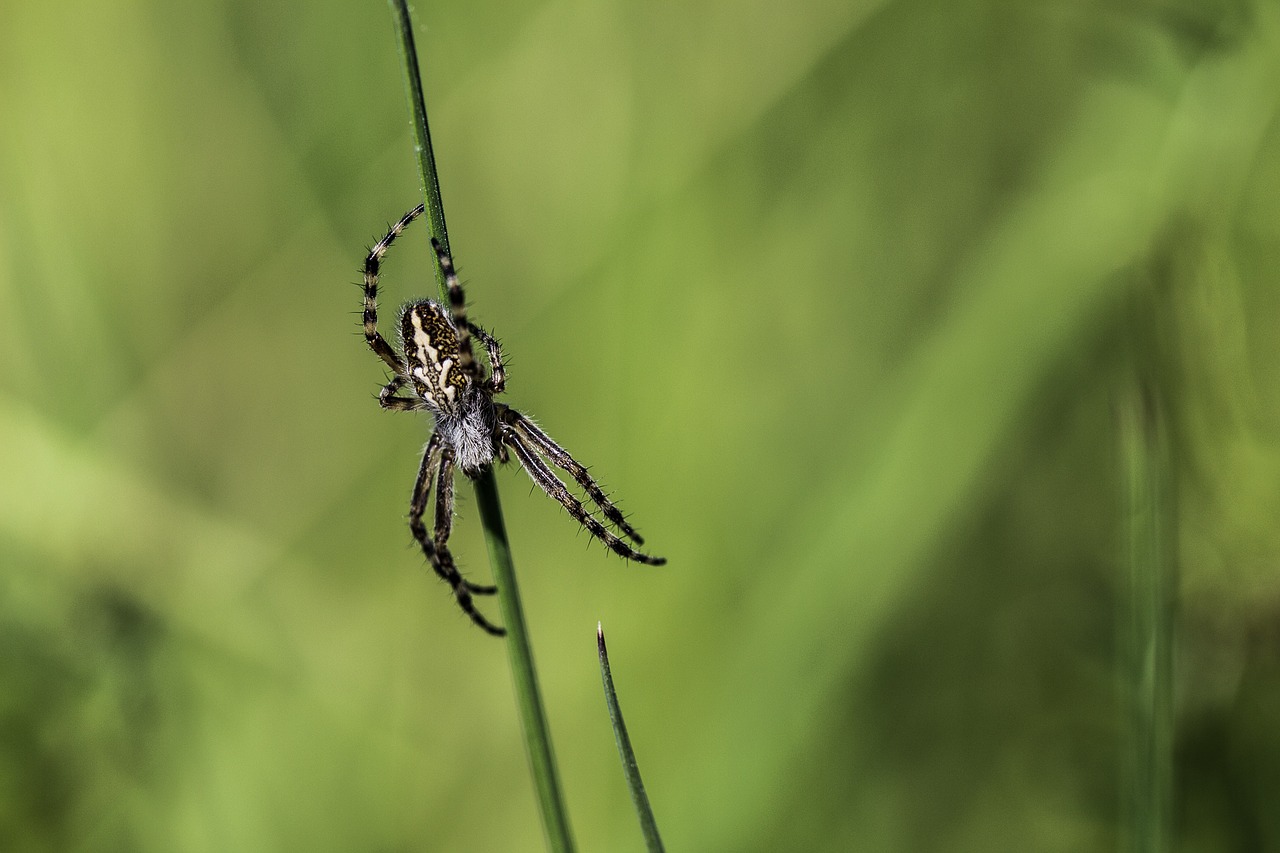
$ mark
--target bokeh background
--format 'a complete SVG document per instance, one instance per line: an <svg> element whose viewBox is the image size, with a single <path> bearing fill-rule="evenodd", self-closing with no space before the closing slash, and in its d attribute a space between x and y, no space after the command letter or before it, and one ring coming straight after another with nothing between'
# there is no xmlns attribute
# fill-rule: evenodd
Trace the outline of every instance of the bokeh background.
<svg viewBox="0 0 1280 853"><path fill-rule="evenodd" d="M499 478L576 836L583 850L641 850L600 692L593 633L603 619L630 730L669 849L690 851L1101 851L1132 849L1134 762L1150 739L1130 707L1142 689L1138 575L1174 585L1177 615L1152 629L1176 645L1165 785L1172 799L1170 850L1280 851L1280 7L1272 0L811 0L804 2L419 2L419 42L451 236L476 319L501 336L511 357L509 396L600 474L669 566L650 570L611 557L513 469ZM384 373L358 333L358 269L366 247L419 198L392 20L384 2L86 0L0 4L0 848L18 851L525 851L542 845L502 644L472 628L415 553L403 518L428 418L380 411L373 399ZM386 309L433 289L425 231L414 229L387 260ZM469 489L463 488L454 552L474 578L489 572Z"/></svg>

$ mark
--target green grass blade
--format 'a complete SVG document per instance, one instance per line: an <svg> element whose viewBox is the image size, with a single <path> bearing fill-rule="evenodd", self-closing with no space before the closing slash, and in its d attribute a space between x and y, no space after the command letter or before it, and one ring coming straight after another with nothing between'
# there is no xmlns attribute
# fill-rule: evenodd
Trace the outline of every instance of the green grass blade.
<svg viewBox="0 0 1280 853"><path fill-rule="evenodd" d="M629 790L639 818L647 849L651 853L661 853L664 849L653 813L645 790L614 687L602 626L598 625L598 650L604 694Z"/></svg>
<svg viewBox="0 0 1280 853"><path fill-rule="evenodd" d="M514 685L521 718L527 754L541 812L548 849L557 853L571 853L574 847L551 742L548 722L540 695L531 646L520 600L513 561L492 469L474 481L479 513L484 531L505 624ZM406 0L389 0L399 36L400 51L406 74L406 86L430 232L448 252L450 247L433 153L410 13ZM445 281L438 265L434 264L442 299L447 300Z"/></svg>
<svg viewBox="0 0 1280 853"><path fill-rule="evenodd" d="M491 560L494 579L499 589L499 600L507 633L507 642L516 694L522 720L528 758L533 776L549 851L572 851L574 847L551 741L548 722L540 694L533 657L493 472L490 468L475 483L479 511Z"/></svg>
<svg viewBox="0 0 1280 853"><path fill-rule="evenodd" d="M407 96L409 101L410 121L417 156L429 230L448 254L452 254L448 236L430 132L411 16L406 0L389 0L399 37L399 50L405 74ZM443 272L434 264L440 296L447 302L447 287Z"/></svg>

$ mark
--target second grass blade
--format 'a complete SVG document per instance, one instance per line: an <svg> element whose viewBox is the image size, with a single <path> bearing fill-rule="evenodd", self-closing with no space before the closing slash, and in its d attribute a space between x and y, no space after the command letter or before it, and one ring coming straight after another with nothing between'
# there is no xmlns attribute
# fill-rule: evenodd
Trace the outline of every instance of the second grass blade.
<svg viewBox="0 0 1280 853"><path fill-rule="evenodd" d="M606 702L629 790L639 818L647 849L651 853L661 853L664 849L633 750L618 701L612 677L602 626L598 624L597 640L602 679Z"/></svg>

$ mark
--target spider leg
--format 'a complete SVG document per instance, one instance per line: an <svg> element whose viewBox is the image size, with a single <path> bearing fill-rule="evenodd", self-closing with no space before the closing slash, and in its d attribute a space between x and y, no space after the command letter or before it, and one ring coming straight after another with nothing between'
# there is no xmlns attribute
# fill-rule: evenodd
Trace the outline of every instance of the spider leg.
<svg viewBox="0 0 1280 853"><path fill-rule="evenodd" d="M434 545L443 562L455 566L447 544L452 528L452 523L455 511L454 470L455 466L451 452L444 452L442 457L437 484L436 494L437 498L434 537ZM478 595L491 595L497 592L497 586L475 584L459 577L462 583L470 593Z"/></svg>
<svg viewBox="0 0 1280 853"><path fill-rule="evenodd" d="M599 507L605 518L612 523L626 536L640 546L644 541L627 522L622 514L606 495L598 484L589 474L587 469L545 433L526 415L505 406L501 414L504 421L535 447L553 463L572 476L585 492Z"/></svg>
<svg viewBox="0 0 1280 853"><path fill-rule="evenodd" d="M421 204L404 215L370 251L366 259L364 269L364 300L363 321L364 333L369 346L397 375L402 374L406 368L393 349L377 330L377 306L376 302L378 277L382 258L395 240L413 220L424 212L424 208Z"/></svg>
<svg viewBox="0 0 1280 853"><path fill-rule="evenodd" d="M459 354L458 368L477 382L481 380L480 370L475 360L470 339L470 327L466 314L465 296L451 258L434 236L431 241L440 268L445 278L450 302L451 317L454 323Z"/></svg>
<svg viewBox="0 0 1280 853"><path fill-rule="evenodd" d="M417 478L414 486L409 517L409 525L414 537L436 574L450 584L459 606L475 624L491 634L501 636L505 633L504 629L491 624L475 608L470 591L458 572L448 551L438 552L423 523L429 493L437 472L442 470L442 444L438 433L434 433L426 446ZM452 491L451 481L448 490Z"/></svg>
<svg viewBox="0 0 1280 853"><path fill-rule="evenodd" d="M503 393L505 386L505 368L500 344L494 337L477 325L468 321L467 327L481 342L485 346L492 372L488 382L489 387L492 394L498 394Z"/></svg>
<svg viewBox="0 0 1280 853"><path fill-rule="evenodd" d="M502 431L502 439L515 453L524 469L541 489L561 504L570 515L614 552L627 559L650 565L662 565L666 563L666 558L650 556L637 551L610 531L585 509L581 503L538 455L522 433L511 427L505 427Z"/></svg>
<svg viewBox="0 0 1280 853"><path fill-rule="evenodd" d="M395 392L405 384L407 380L397 373L381 390L378 397L379 405L385 409L397 411L413 411L423 407L419 399L395 396Z"/></svg>

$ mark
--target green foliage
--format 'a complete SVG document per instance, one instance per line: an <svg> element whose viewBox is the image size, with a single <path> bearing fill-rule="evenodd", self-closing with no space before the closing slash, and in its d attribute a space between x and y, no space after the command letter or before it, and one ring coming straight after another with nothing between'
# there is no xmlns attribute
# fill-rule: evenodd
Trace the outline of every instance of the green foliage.
<svg viewBox="0 0 1280 853"><path fill-rule="evenodd" d="M1272 0L591 3L531 5L439 3L419 33L452 238L475 316L513 355L509 395L608 480L669 566L652 570L612 560L512 471L499 473L574 829L584 850L641 850L585 637L600 618L628 654L627 713L665 839L673 850L1110 851L1121 841L1129 717L1121 680L1132 511L1121 423L1135 349L1164 409L1177 585L1171 826L1180 851L1280 850L1280 672L1276 621L1280 552L1280 12ZM385 6L220 1L7 5L0 15L0 776L0 849L40 851L535 850L542 841L501 644L479 637L412 550L403 517L426 423L381 412L371 399L383 374L357 334L355 273L365 245L420 198ZM387 304L434 289L425 237L418 231L388 260ZM454 549L467 572L483 575L485 545L474 504L464 501ZM1135 323L1130 293L1152 295Z"/></svg>

